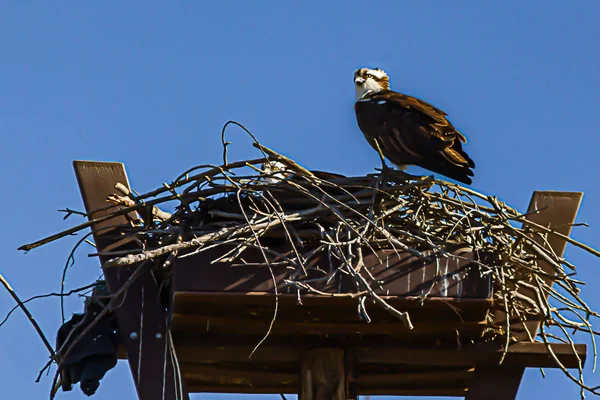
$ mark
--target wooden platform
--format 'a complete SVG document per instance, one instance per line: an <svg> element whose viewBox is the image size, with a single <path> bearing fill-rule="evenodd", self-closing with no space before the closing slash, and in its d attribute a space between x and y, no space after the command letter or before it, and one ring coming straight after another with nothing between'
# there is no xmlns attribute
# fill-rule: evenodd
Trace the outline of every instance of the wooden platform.
<svg viewBox="0 0 600 400"><path fill-rule="evenodd" d="M345 347L347 362L354 363L355 389L358 395L465 396L472 382L475 368L497 367L503 351L498 345L473 345L460 348L449 346L423 346L406 343L398 343L389 337L356 343L356 347ZM252 356L248 358L260 337L249 337L235 344L228 336L208 336L198 337L183 335L174 339L189 392L268 393L297 393L300 384L298 370L302 357L312 349L338 348L347 344L339 341L296 339L292 344L289 339L275 338L260 346ZM503 364L505 370L533 367L551 368L556 366L542 343L520 343L511 347ZM557 345L552 348L564 364L572 368L577 367L577 361L569 346ZM577 350L580 356L585 358L586 345L578 345Z"/></svg>
<svg viewBox="0 0 600 400"><path fill-rule="evenodd" d="M432 298L420 305L419 298L390 299L391 304L408 311L415 317L415 330L410 332L374 307L373 318L380 317L387 323L346 322L356 318L355 306L350 299L340 299L332 305L331 299L314 296L306 296L301 307L297 306L295 296L283 294L279 300L278 316L266 341L252 354L253 350L269 329L274 310L272 296L251 293L226 295L210 293L177 292L175 296L172 331L182 370L190 392L275 393L296 393L299 386L298 369L304 355L313 349L342 348L346 361L352 364L356 394L466 396L476 367L496 367L504 350L497 344L472 345L464 344L469 336L479 335L484 327L484 318L492 302L486 299L454 299ZM543 343L520 343L511 347L504 362L503 367L555 367ZM577 367L577 360L569 345L557 345L552 348L566 366ZM586 345L577 345L579 356L585 358ZM465 317L465 322L448 317L455 315ZM244 310L235 309L244 303ZM435 318L449 318L439 322Z"/></svg>
<svg viewBox="0 0 600 400"><path fill-rule="evenodd" d="M188 392L299 393L302 400L355 398L359 394L463 396L470 400L514 399L525 367L555 367L545 344L522 341L510 347L502 366L497 365L504 351L499 343L473 344L473 340L480 338L487 323L504 324L504 314L493 308L491 282L480 274L474 263L462 262L423 265L407 254L394 255L384 252L379 255L386 263L372 259L366 264L376 281L382 281L376 292L399 309L409 311L415 327L411 332L378 305L366 304L372 324L358 318L356 298L302 294L299 306L297 294L283 284L289 271L273 269L275 285L268 268L210 264L219 254L206 252L175 261L170 292L160 291L160 280L149 270L129 288L121 307L115 310L138 395L142 400L187 398ZM87 212L100 208L116 182L128 184L122 164L75 162L75 167ZM580 193L536 192L529 207L543 210L529 217L542 225L556 227L568 236L581 198ZM586 345L577 345L575 355L569 345L557 344L551 348L566 367L576 367L578 357L585 359ZM109 287L114 294L129 279L135 267L103 268ZM350 283L341 276L322 284L319 290L335 294ZM115 241L104 232L95 231L96 244L100 250ZM557 254L563 253L565 241L553 238L550 245ZM538 325L533 320L528 328L534 335Z"/></svg>
<svg viewBox="0 0 600 400"><path fill-rule="evenodd" d="M410 254L383 250L364 258L364 267L360 273L372 286L377 294L399 309L409 311L414 325L414 330L408 330L400 320L371 301L364 304L373 323L367 323L357 313L358 299L352 278L340 273L323 282L310 282L314 288L331 296L308 294L284 284L294 271L284 267L272 267L273 277L267 266L233 266L229 263L210 263L226 253L227 249L216 249L175 260L172 278L172 326L174 331L209 329L211 333L236 333L246 335L260 335L266 332L273 319L275 308L274 281L277 286L278 312L270 334L275 336L336 335L350 336L380 334L392 334L401 336L430 335L440 336L455 335L457 330L469 338L481 337L491 302L492 291L489 275L482 279L478 265L468 260L479 257L471 253L457 252L464 260L447 259L426 264ZM261 262L260 252L248 250L243 254L246 262ZM319 265L324 272L329 266ZM322 276L308 276L313 280Z"/></svg>

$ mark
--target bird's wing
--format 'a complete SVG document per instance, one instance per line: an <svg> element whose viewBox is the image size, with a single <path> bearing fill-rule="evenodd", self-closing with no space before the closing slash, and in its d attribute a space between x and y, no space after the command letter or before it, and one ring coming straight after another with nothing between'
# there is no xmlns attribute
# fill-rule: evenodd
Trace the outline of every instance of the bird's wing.
<svg viewBox="0 0 600 400"><path fill-rule="evenodd" d="M466 144L467 141L465 136L454 128L447 118L447 114L443 111L424 101L414 97L395 92L389 91L388 94L390 100L394 103L406 110L413 110L431 119L433 122L428 124L430 128L429 133L443 141L453 141L457 139Z"/></svg>
<svg viewBox="0 0 600 400"><path fill-rule="evenodd" d="M358 112L360 126L371 145L376 148L373 141L376 139L384 155L393 162L397 164L415 164L431 170L464 182L466 175L473 176L473 172L468 169L475 167L474 161L462 150L462 143L466 143L466 137L452 126L446 117L445 112L417 98L392 91L383 91L372 95L365 101L356 103L357 111L361 108L363 112Z"/></svg>

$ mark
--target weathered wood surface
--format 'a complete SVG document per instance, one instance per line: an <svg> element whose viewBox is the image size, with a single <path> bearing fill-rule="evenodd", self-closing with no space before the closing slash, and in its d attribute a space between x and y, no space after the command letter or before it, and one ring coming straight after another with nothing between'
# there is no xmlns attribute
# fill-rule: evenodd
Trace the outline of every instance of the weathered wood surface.
<svg viewBox="0 0 600 400"><path fill-rule="evenodd" d="M138 395L140 400L164 400L187 399L188 395L179 370L175 365L176 354L172 350L167 318L164 306L160 304L157 282L148 268L128 289L120 306L114 310L117 320ZM114 187L116 183L121 183L130 188L123 164L99 162L75 161L73 164L86 210L90 215L90 219L104 215L106 211L92 212L110 205L106 201L107 196L116 192ZM121 240L119 227L128 224L128 220L124 215L106 221L92 227L95 243L99 252L110 246L114 249L134 245L131 241ZM104 268L103 272L111 293L116 293L129 278L137 266L121 268ZM101 257L101 262L107 261Z"/></svg>
<svg viewBox="0 0 600 400"><path fill-rule="evenodd" d="M480 338L486 325L484 320L491 305L491 284L489 275L481 278L477 264L467 260L443 260L438 265L435 261L427 264L407 253L396 254L392 251L383 250L378 253L383 264L374 256L365 258L364 277L371 282L370 274L379 282L373 285L377 292L399 310L409 311L415 329L408 330L401 321L371 301L365 303L372 323L366 323L357 313L358 297L332 297L302 294L299 306L297 293L284 284L284 279L289 278L290 270L286 268L272 268L278 288L279 311L271 335L297 335L330 334L334 335L379 334L456 336L457 331L465 338ZM222 249L198 254L175 261L173 276L173 331L208 331L216 333L258 334L266 332L273 316L275 303L273 280L268 268L259 266L233 266L229 263L209 263L224 253ZM344 278L315 287L323 292L335 294L356 292ZM243 255L247 262L260 262L261 254L248 249ZM470 253L463 253L463 257L478 257Z"/></svg>
<svg viewBox="0 0 600 400"><path fill-rule="evenodd" d="M548 228L552 229L566 236L570 235L583 195L581 192L535 191L529 204L528 213L538 209L539 212L527 215L526 219ZM529 340L536 337L540 324L539 320L533 319L524 326L519 322L511 324L511 331L515 333L520 340ZM538 236L533 237L541 247L552 250L560 258L563 254L567 244L565 240L555 235L548 234L547 241ZM541 259L537 262L546 274L555 275L555 271L548 261ZM495 317L497 324L504 324L506 314L497 310ZM535 299L536 295L534 291L524 288L520 288L519 293ZM548 278L544 281L549 284L552 280ZM541 295L548 298L549 294L545 293Z"/></svg>
<svg viewBox="0 0 600 400"><path fill-rule="evenodd" d="M486 256L463 251L455 251L462 258L448 258L427 263L407 252L398 252L387 249L378 251L376 256L369 250L364 251L364 270L362 274L378 295L407 296L425 296L451 298L486 298L491 296L491 281L489 275L482 277L478 265L470 260ZM225 245L187 257L176 259L173 280L173 292L210 292L239 293L254 292L273 293L273 279L268 268L264 266L242 265L234 265L230 262L211 263L231 249ZM338 274L329 282L311 282L312 286L321 291L331 293L357 291L354 282L347 274ZM293 271L283 266L273 266L272 270L275 276L279 293L296 293L296 290L285 285L284 280L291 278ZM244 251L243 258L247 263L264 263L260 250L251 248ZM315 256L306 267L318 266L324 271L330 271L329 260ZM308 278L312 279L324 277L313 272ZM338 261L333 260L334 267Z"/></svg>
<svg viewBox="0 0 600 400"><path fill-rule="evenodd" d="M362 321L357 313L357 299L339 298L334 299L307 295L302 297L302 306L297 305L297 297L293 295L280 295L276 320L270 333L275 336L288 335L297 336L321 334L336 335L360 335L387 334L405 336L425 335L456 336L457 329L465 338L470 337L475 338L480 337L485 325L486 314L491 306L491 299L454 299L450 301L440 298L433 298L421 304L421 298L399 298L388 296L384 298L393 306L409 312L414 326L414 330L408 330L403 323L377 305L367 302L367 309L373 322L369 323ZM234 333L248 335L260 335L267 331L273 317L275 304L273 296L259 293L231 294L177 292L174 296L172 327L175 332L220 333Z"/></svg>
<svg viewBox="0 0 600 400"><path fill-rule="evenodd" d="M354 377L354 387L357 394L465 396L473 383L484 372L497 368L503 351L500 345L476 345L460 348L411 345L407 343L400 345L382 339L380 344L373 340L370 346L356 347L345 347L346 354L354 354L354 366L351 370ZM328 346L326 340L306 340L291 344L283 338L269 340L248 358L259 338L246 339L245 343L233 344L230 338L215 337L200 344L193 338L176 340L185 377L190 389L196 392L219 391L245 393L296 393L297 387L301 381L298 375L298 367L312 349ZM543 343L519 343L510 347L500 371L504 380L527 367L539 367L550 368L555 366ZM558 344L551 346L559 359L569 368L577 366L577 359L569 345ZM585 360L586 345L576 345L577 354ZM334 341L328 343L345 345L342 341Z"/></svg>
<svg viewBox="0 0 600 400"><path fill-rule="evenodd" d="M344 350L339 348L316 348L307 351L303 356L301 362L301 377L299 393L299 400L347 400L346 389L347 389Z"/></svg>
<svg viewBox="0 0 600 400"><path fill-rule="evenodd" d="M569 236L582 199L583 193L575 192L535 191L531 199L526 219L535 223L554 230L564 235ZM488 366L476 369L466 400L515 400L526 365L512 367L506 363L500 366ZM540 326L540 319L533 318L524 324L520 321L512 323L510 328L512 333L521 341L529 341L535 338ZM546 240L538 236L534 236L535 241L543 248L549 249L559 256L563 255L567 242L558 236L550 234ZM542 259L537 262L545 273L553 276L556 272L549 262ZM506 314L501 310L496 310L494 324L504 325L506 320ZM520 287L519 293L531 298L536 299L536 292ZM546 284L551 283L551 278L546 278ZM541 294L547 298L549 294ZM578 364L571 366L576 368Z"/></svg>
<svg viewBox="0 0 600 400"><path fill-rule="evenodd" d="M497 366L491 366L479 367L475 369L465 400L512 400L516 398L525 367L513 366Z"/></svg>
<svg viewBox="0 0 600 400"><path fill-rule="evenodd" d="M471 367L497 365L502 356L503 349L501 344L489 343L466 345L460 347L456 345L422 345L405 342L398 343L394 338L383 337L366 339L361 343L353 345L350 339L346 341L334 340L345 348L350 349L354 352L358 364L390 366L394 364L406 366ZM258 348L251 358L249 356L261 337L246 337L215 335L203 337L201 341L196 339L197 335L181 336L175 338L180 353L179 358L182 363L199 364L254 364L294 364L300 362L302 354L312 348L329 346L334 342L322 337L299 339L292 343L286 338L282 337L269 340ZM540 343L521 342L510 345L504 363L506 365L550 368L555 365L544 344ZM568 368L577 368L577 356L586 359L586 344L575 344L577 355L573 353L570 345L557 343L550 346L561 362Z"/></svg>

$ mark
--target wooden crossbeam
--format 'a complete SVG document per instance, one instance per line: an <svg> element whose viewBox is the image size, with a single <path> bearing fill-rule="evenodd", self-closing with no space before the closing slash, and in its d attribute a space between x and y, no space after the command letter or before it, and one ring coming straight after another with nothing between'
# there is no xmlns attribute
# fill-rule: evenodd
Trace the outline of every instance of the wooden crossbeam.
<svg viewBox="0 0 600 400"><path fill-rule="evenodd" d="M452 321L442 321L436 322L426 321L414 324L414 329L410 330L401 323L394 321L390 323L343 323L300 321L277 321L269 334L278 336L293 335L330 334L346 335L355 334L399 334L412 336L425 334L430 335L439 334L446 335L450 334L455 335L456 330L460 330L462 336L466 336L470 333L476 334L481 333L488 324L486 320L461 322L459 319ZM179 331L195 331L206 332L208 325L212 333L238 333L247 335L264 333L269 328L270 321L247 318L241 318L236 316L216 317L209 317L180 314L174 314L172 319L174 327Z"/></svg>
<svg viewBox="0 0 600 400"><path fill-rule="evenodd" d="M357 349L359 361L363 363L420 365L480 367L498 365L504 351L500 344L487 344L466 346L461 349L423 349L409 348L403 349L366 347ZM544 343L519 342L509 346L503 365L518 367L538 367L549 368L556 367L556 364L549 354ZM575 346L577 354L573 353L571 346L567 344L552 344L551 348L568 369L578 367L577 355L585 361L586 345L582 344Z"/></svg>
<svg viewBox="0 0 600 400"><path fill-rule="evenodd" d="M562 235L569 236L583 196L582 192L536 191L532 197L528 209L527 220L554 230ZM540 321L533 319L524 325L520 322L511 323L511 330L520 341L530 340L530 336L535 338L539 329ZM561 258L568 242L557 235L549 234L546 241L537 235L532 237L542 248L550 250ZM537 263L545 273L551 276L556 273L552 265L545 260L541 259ZM495 312L495 324L503 325L506 318L505 314L501 309ZM538 298L534 292L521 286L517 291L522 295L532 298ZM551 278L545 278L546 284L551 284ZM541 293L547 298L549 297L549 293ZM527 223L523 223L524 228Z"/></svg>
<svg viewBox="0 0 600 400"><path fill-rule="evenodd" d="M478 396L491 388L485 386L485 382L496 381L500 388L494 387L494 392L505 397L518 391L519 375L525 367L555 367L554 362L543 343L519 343L511 346L499 375L496 368L503 351L501 347L490 345L448 349L438 349L430 347L391 347L385 344L368 347L346 348L344 354L354 354L353 368L345 371L352 371L354 392L361 395ZM302 382L297 373L297 366L306 361L306 356L312 349L307 345L262 345L252 357L248 358L253 346L249 344L239 345L229 345L223 340L204 340L200 337L191 342L176 340L176 345L181 355L180 359L189 390L195 392L252 393L296 393L298 385ZM576 345L576 356L568 344L556 344L551 347L563 364L570 368L577 364L577 355L585 359L586 345Z"/></svg>
<svg viewBox="0 0 600 400"><path fill-rule="evenodd" d="M148 267L128 289L119 307L114 310L136 388L140 400L162 400L189 399L188 394L176 363L176 355L173 349L165 308L159 301L159 289L156 281ZM108 195L116 193L115 184L120 183L130 188L123 163L92 162L88 161L74 161L73 165L85 207L90 219L97 218L109 212L106 208L109 204L106 200ZM105 221L92 227L95 244L99 253L109 247L122 249L135 246L135 242L124 240L119 234L121 228L129 223L125 216L119 216ZM126 283L138 266L132 266L123 268L102 268L110 291L113 295ZM106 258L101 258L101 263L105 262Z"/></svg>
<svg viewBox="0 0 600 400"><path fill-rule="evenodd" d="M566 236L570 235L571 229L579 208L583 194L579 192L535 191L531 199L526 220L554 230ZM524 367L517 367L511 368L505 364L476 369L472 384L465 400L510 400L515 399L524 371ZM529 341L537 336L540 325L540 320L532 319L524 324L517 322L511 324L511 332L521 341ZM556 235L549 234L546 241L536 235L532 238L542 247L550 250L561 258L568 242ZM538 264L545 273L552 275L556 273L551 264L544 260L538 260ZM507 317L503 311L499 310L495 314L495 324L503 325ZM535 292L521 287L519 293L531 298L536 298ZM551 278L546 278L546 283L551 285ZM550 293L545 293L547 299ZM523 226L528 225L524 221ZM577 367L577 364L570 367Z"/></svg>
<svg viewBox="0 0 600 400"><path fill-rule="evenodd" d="M393 346L383 342L380 346L360 346L352 348L359 364L410 365L464 367L492 366L498 364L504 351L500 344L487 344L464 346L460 348L446 348L407 346ZM248 357L256 345L250 341L234 343L229 339L224 339L196 336L192 338L174 338L180 354L179 358L181 363L192 364L243 363L298 363L306 350L312 347L310 342L287 344L272 344L266 343L260 346L250 360ZM508 366L549 368L556 367L544 343L521 342L510 345L503 364ZM586 361L586 344L575 344L576 355L569 344L555 343L550 347L566 368L577 368L577 356Z"/></svg>

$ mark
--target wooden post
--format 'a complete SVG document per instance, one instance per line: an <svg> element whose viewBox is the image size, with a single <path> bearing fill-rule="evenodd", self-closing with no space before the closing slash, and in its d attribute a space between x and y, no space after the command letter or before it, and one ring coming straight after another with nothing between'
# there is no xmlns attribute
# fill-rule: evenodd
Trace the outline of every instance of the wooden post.
<svg viewBox="0 0 600 400"><path fill-rule="evenodd" d="M490 366L488 367L479 367L475 369L465 400L512 400L516 398L520 384L525 368L521 367Z"/></svg>
<svg viewBox="0 0 600 400"><path fill-rule="evenodd" d="M540 212L528 216L527 220L554 230L566 236L570 234L584 193L578 192L536 191L532 196L529 207L529 211L540 210ZM526 331L520 321L511 325L512 332L522 331L516 335L522 341L529 341L529 335L535 339L540 326L540 321L534 319L525 324ZM563 239L555 235L549 234L547 238L548 245L541 237L534 237L535 241L542 247L547 249L551 249L557 256L562 257L566 247L567 242ZM538 265L542 268L544 272L551 275L556 275L552 265L543 259L538 261ZM522 288L518 292L531 298L536 298L535 292ZM545 278L545 284L551 284L551 278ZM548 298L549 294L544 294Z"/></svg>
<svg viewBox="0 0 600 400"><path fill-rule="evenodd" d="M136 388L140 400L184 400L189 398L182 375L178 367L177 359L168 327L168 316L159 298L159 286L149 267L127 290L118 307L114 310ZM129 188L128 180L122 163L75 161L74 167L85 207L90 219L97 218L106 214L107 210L94 212L109 205L106 200L107 196L116 192L115 184L120 183ZM111 250L135 247L135 242L128 240L121 240L120 227L128 225L128 219L124 216L119 216L92 227L95 243L99 252L105 250L110 246ZM132 274L136 266L124 267L102 268L110 293L116 293ZM101 258L101 263L105 262L107 258Z"/></svg>
<svg viewBox="0 0 600 400"><path fill-rule="evenodd" d="M569 235L582 198L582 193L575 192L535 191L529 205L528 213L539 209L539 212L528 215L527 220L552 229L564 235ZM515 400L524 371L524 367L511 367L503 365L498 366L478 367L475 371L465 400ZM520 341L530 341L529 334L534 340L540 325L540 320L531 320L526 323L524 328L521 322L511 324L511 330ZM558 236L549 234L548 242L553 252L560 257L564 252L566 245L566 241ZM545 273L554 274L553 267L547 262L543 260L537 261ZM495 324L503 324L506 319L506 314L500 310L495 313ZM532 291L521 288L519 293L535 299L535 295ZM537 236L536 241L541 247L548 248L547 243ZM551 282L548 278L547 283Z"/></svg>
<svg viewBox="0 0 600 400"><path fill-rule="evenodd" d="M302 358L299 400L338 400L357 399L353 383L351 381L353 363L346 361L345 353L343 349L333 348L317 348L307 352Z"/></svg>

